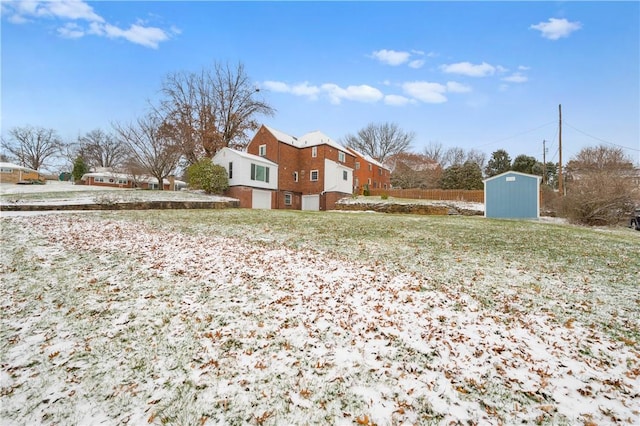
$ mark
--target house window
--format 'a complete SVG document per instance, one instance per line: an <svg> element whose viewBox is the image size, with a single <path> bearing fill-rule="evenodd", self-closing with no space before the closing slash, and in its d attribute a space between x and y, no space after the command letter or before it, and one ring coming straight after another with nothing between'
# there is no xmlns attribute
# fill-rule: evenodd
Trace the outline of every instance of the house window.
<svg viewBox="0 0 640 426"><path fill-rule="evenodd" d="M104 183L104 178L102 177L94 177L94 182L103 183Z"/></svg>
<svg viewBox="0 0 640 426"><path fill-rule="evenodd" d="M313 158L317 157L317 146L313 146L315 147L312 147L312 156Z"/></svg>
<svg viewBox="0 0 640 426"><path fill-rule="evenodd" d="M268 183L269 181L269 168L265 166L257 165L252 163L251 166L251 180L266 182Z"/></svg>
<svg viewBox="0 0 640 426"><path fill-rule="evenodd" d="M128 183L127 179L118 179L118 182L116 183L124 185Z"/></svg>
<svg viewBox="0 0 640 426"><path fill-rule="evenodd" d="M361 162L357 161L355 163L355 169L358 170L360 169L360 163Z"/></svg>
<svg viewBox="0 0 640 426"><path fill-rule="evenodd" d="M293 172L293 176L294 182L298 182L299 178L298 172L296 171L297 172Z"/></svg>
<svg viewBox="0 0 640 426"><path fill-rule="evenodd" d="M13 173L13 169L7 168L1 168L0 171L2 173Z"/></svg>
<svg viewBox="0 0 640 426"><path fill-rule="evenodd" d="M369 167L369 171L372 171L372 164L369 164L368 167Z"/></svg>
<svg viewBox="0 0 640 426"><path fill-rule="evenodd" d="M339 162L340 162L344 163L345 161L345 153L341 151L338 152L338 156Z"/></svg>
<svg viewBox="0 0 640 426"><path fill-rule="evenodd" d="M371 184L371 180L372 179L368 178L367 182L370 187Z"/></svg>
<svg viewBox="0 0 640 426"><path fill-rule="evenodd" d="M377 169L379 170L379 176L382 176L383 173L381 172L383 172L381 168Z"/></svg>
<svg viewBox="0 0 640 426"><path fill-rule="evenodd" d="M229 162L228 165L228 178L231 179L233 178L233 162Z"/></svg>
<svg viewBox="0 0 640 426"><path fill-rule="evenodd" d="M374 181L373 183L373 187L374 189L378 187L377 182Z"/></svg>
<svg viewBox="0 0 640 426"><path fill-rule="evenodd" d="M348 180L348 173L345 169L345 171L343 171L343 180L346 180L344 181Z"/></svg>
<svg viewBox="0 0 640 426"><path fill-rule="evenodd" d="M310 180L313 181L318 181L318 178L319 174L318 170L311 170L310 175Z"/></svg>
<svg viewBox="0 0 640 426"><path fill-rule="evenodd" d="M265 157L266 155L266 145L264 144L259 146L259 156Z"/></svg>
<svg viewBox="0 0 640 426"><path fill-rule="evenodd" d="M292 194L288 193L285 193L284 196L284 201L285 205L290 206L292 203Z"/></svg>

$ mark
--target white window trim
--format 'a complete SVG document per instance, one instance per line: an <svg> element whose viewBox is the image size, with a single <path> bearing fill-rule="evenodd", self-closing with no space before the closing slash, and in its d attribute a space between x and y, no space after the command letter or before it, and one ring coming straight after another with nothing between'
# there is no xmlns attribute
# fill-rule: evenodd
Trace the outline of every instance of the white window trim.
<svg viewBox="0 0 640 426"><path fill-rule="evenodd" d="M284 196L284 204L288 206L292 205L292 194L290 193L285 193ZM288 203L287 201L288 198Z"/></svg>
<svg viewBox="0 0 640 426"><path fill-rule="evenodd" d="M294 173L293 171L293 176L294 182L298 182L299 180L299 175L297 171L295 171Z"/></svg>
<svg viewBox="0 0 640 426"><path fill-rule="evenodd" d="M317 170L311 170L310 173L310 180L313 181L318 181L319 179L319 171ZM313 178L314 174L315 172L316 177L315 179Z"/></svg>
<svg viewBox="0 0 640 426"><path fill-rule="evenodd" d="M317 157L317 146L313 146L311 151L312 155L313 158Z"/></svg>
<svg viewBox="0 0 640 426"><path fill-rule="evenodd" d="M264 157L266 156L266 144L262 144L264 145L259 145L259 156Z"/></svg>
<svg viewBox="0 0 640 426"><path fill-rule="evenodd" d="M340 162L344 163L346 160L346 156L344 152L340 151L338 151L338 156L339 162Z"/></svg>

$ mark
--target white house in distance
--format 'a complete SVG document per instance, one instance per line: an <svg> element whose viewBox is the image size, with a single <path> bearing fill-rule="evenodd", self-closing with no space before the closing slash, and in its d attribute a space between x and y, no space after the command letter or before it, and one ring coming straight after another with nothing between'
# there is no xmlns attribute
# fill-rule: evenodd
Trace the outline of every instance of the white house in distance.
<svg viewBox="0 0 640 426"><path fill-rule="evenodd" d="M229 188L225 195L238 199L241 207L260 209L272 209L278 186L278 164L262 157L225 147L216 153L211 162L225 168L229 179Z"/></svg>

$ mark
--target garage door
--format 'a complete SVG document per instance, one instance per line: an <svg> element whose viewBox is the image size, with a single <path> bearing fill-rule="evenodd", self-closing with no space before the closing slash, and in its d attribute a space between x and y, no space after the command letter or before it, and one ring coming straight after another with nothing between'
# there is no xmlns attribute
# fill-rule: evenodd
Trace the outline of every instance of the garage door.
<svg viewBox="0 0 640 426"><path fill-rule="evenodd" d="M271 209L271 191L263 191L254 189L252 192L252 209Z"/></svg>
<svg viewBox="0 0 640 426"><path fill-rule="evenodd" d="M302 198L302 210L319 211L319 205L320 207L319 199L319 195L303 195Z"/></svg>

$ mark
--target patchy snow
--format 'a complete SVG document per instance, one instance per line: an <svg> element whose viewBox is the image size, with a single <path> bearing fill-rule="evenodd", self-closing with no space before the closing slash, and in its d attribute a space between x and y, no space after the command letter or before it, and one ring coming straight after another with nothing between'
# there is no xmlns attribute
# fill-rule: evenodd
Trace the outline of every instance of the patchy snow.
<svg viewBox="0 0 640 426"><path fill-rule="evenodd" d="M71 182L47 181L46 185L21 185L4 183L0 184L0 204L49 205L55 206L66 205L74 205L111 203L126 203L150 201L204 201L223 202L236 200L228 197L206 194L202 191L183 190L179 191L127 189L85 185L75 185Z"/></svg>
<svg viewBox="0 0 640 426"><path fill-rule="evenodd" d="M526 423L635 424L640 416L640 354L633 346L612 339L597 329L577 321L558 322L550 315L485 309L469 295L457 290L429 291L428 276L413 272L393 273L379 265L361 264L307 250L293 250L274 244L148 228L143 224L85 215L47 215L1 219L3 239L13 244L0 253L2 319L0 323L2 424L370 424L506 424Z"/></svg>
<svg viewBox="0 0 640 426"><path fill-rule="evenodd" d="M449 200L437 200L415 199L409 199L390 197L383 199L378 196L359 196L355 197L346 197L339 200L339 204L356 204L360 205L375 204L388 204L411 205L427 205L449 207L454 207L459 210L463 210L484 212L484 203L483 203Z"/></svg>

